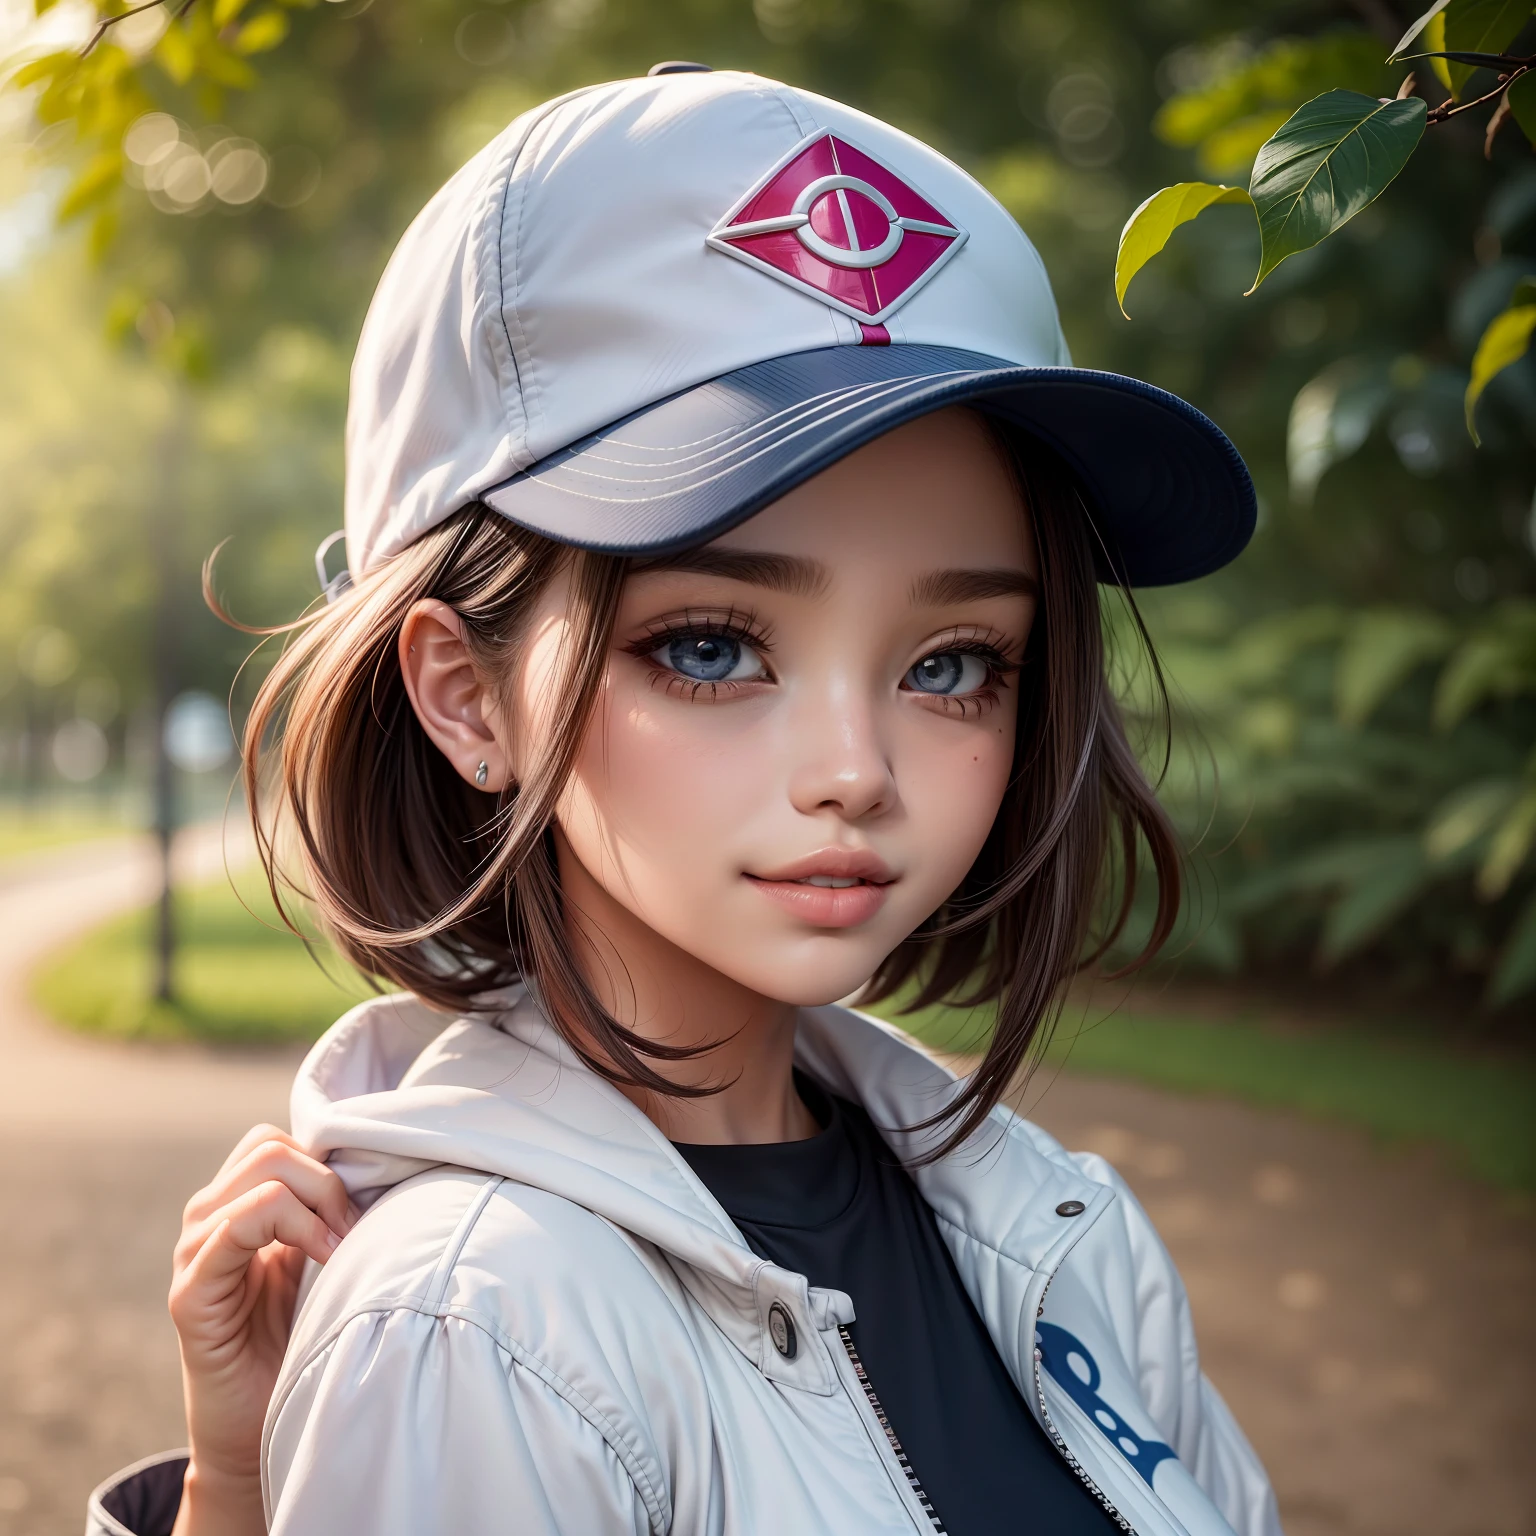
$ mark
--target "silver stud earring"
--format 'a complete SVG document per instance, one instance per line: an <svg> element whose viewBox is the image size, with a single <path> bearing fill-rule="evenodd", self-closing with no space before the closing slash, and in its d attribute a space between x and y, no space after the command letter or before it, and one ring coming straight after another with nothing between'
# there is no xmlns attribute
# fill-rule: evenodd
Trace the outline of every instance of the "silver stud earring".
<svg viewBox="0 0 1536 1536"><path fill-rule="evenodd" d="M478 787L484 788L488 781L488 765L483 759L478 765L474 774L474 781Z"/></svg>

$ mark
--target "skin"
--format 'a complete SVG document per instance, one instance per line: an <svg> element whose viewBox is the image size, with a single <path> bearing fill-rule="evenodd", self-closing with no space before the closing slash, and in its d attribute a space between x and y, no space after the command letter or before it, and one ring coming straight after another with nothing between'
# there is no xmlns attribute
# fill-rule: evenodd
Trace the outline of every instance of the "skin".
<svg viewBox="0 0 1536 1536"><path fill-rule="evenodd" d="M846 997L959 885L989 834L1011 772L1017 713L1016 677L1034 615L1037 568L1032 537L1009 472L972 414L952 408L895 430L823 472L702 550L641 567L626 583L595 714L556 814L556 844L575 957L611 1015L649 1040L710 1048L694 1060L656 1065L674 1081L720 1089L693 1101L623 1089L674 1141L750 1144L806 1138L818 1129L791 1081L796 1009ZM257 1127L187 1211L170 1304L182 1343L193 1465L175 1536L260 1532L260 1420L277 1373L303 1254L324 1262L353 1219L338 1179L272 1127ZM541 598L510 679L481 677L465 646L459 616L439 601L418 602L401 630L400 661L412 704L430 738L470 784L483 761L491 791L523 778L556 698L551 685L567 624L565 583L556 580ZM816 874L860 883L837 890L801 883ZM731 671L713 684L687 674L703 666Z"/></svg>

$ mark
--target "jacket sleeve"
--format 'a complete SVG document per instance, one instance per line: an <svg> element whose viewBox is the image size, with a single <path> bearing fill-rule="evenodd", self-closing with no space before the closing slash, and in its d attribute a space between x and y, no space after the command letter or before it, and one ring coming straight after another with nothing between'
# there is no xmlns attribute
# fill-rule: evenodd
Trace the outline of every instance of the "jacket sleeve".
<svg viewBox="0 0 1536 1536"><path fill-rule="evenodd" d="M567 1382L472 1320L396 1308L353 1317L303 1368L269 1413L263 1464L271 1536L333 1536L340 1531L366 1531L371 1536L640 1536L665 1529L656 1489L640 1488L631 1470L644 1475L618 1432Z"/></svg>
<svg viewBox="0 0 1536 1536"><path fill-rule="evenodd" d="M1202 1373L1189 1301L1176 1265L1142 1206L1120 1175L1103 1159L1091 1154L1072 1154L1072 1160L1089 1176L1116 1189L1129 1249L1133 1285L1134 1349L1143 1401L1172 1450L1239 1536L1283 1536L1274 1493L1261 1461L1213 1384Z"/></svg>
<svg viewBox="0 0 1536 1536"><path fill-rule="evenodd" d="M89 1498L84 1536L170 1536L179 1510L188 1455L185 1449L153 1455L119 1471L96 1488Z"/></svg>

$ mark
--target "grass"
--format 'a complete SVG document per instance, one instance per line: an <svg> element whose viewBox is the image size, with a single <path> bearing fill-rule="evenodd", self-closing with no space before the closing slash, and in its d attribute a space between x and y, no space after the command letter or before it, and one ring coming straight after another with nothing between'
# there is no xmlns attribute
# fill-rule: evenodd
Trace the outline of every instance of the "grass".
<svg viewBox="0 0 1536 1536"><path fill-rule="evenodd" d="M15 805L0 805L0 862L63 845L126 834L135 829L113 804L86 806L70 804L61 806L48 805L32 808Z"/></svg>
<svg viewBox="0 0 1536 1536"><path fill-rule="evenodd" d="M1230 1023L1124 1009L1104 1018L1078 1009L1066 1014L1048 1057L1081 1073L1126 1078L1184 1093L1220 1095L1360 1126L1386 1141L1438 1143L1463 1170L1506 1188L1536 1192L1536 1063L1520 1059L1490 1060L1415 1037L1396 1040L1381 1029L1279 1029L1249 1018ZM879 1011L927 1043L941 1050L969 1053L983 1049L990 1020L982 1010L970 1015L937 1008L902 1017L885 1007Z"/></svg>
<svg viewBox="0 0 1536 1536"><path fill-rule="evenodd" d="M1078 1008L1065 1017L1049 1056L1079 1072L1132 1079L1183 1093L1220 1095L1363 1127L1384 1140L1439 1143L1463 1169L1503 1187L1536 1192L1536 1065L1528 1059L1490 1060L1435 1043L1420 1033L1397 1039L1381 1028L1282 1029L1250 1016L1230 1022L1126 1008L1102 1018ZM320 947L323 970L294 936L262 920L271 905L253 873L243 878L249 910L223 880L182 891L177 901L180 930L176 1004L158 1004L149 999L151 915L147 910L108 923L52 958L34 977L34 996L49 1015L82 1031L127 1038L192 1039L232 1044L311 1040L367 992L334 954ZM879 1011L937 1049L970 1055L984 1048L991 1017L938 1009L902 1016L887 1005Z"/></svg>
<svg viewBox="0 0 1536 1536"><path fill-rule="evenodd" d="M176 913L179 937L175 974L176 1001L167 1005L151 998L152 909L145 909L108 922L44 962L32 979L34 999L50 1017L80 1031L119 1038L192 1039L221 1044L257 1044L312 1040L352 1004L369 994L365 986L326 946L316 946L323 970L297 937L278 926L263 886L250 876L242 880L249 909L224 879L178 891Z"/></svg>

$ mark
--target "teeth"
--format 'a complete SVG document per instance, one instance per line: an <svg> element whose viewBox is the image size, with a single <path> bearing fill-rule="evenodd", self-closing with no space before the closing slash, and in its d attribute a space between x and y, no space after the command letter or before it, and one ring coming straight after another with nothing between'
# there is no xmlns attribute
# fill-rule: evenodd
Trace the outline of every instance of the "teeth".
<svg viewBox="0 0 1536 1536"><path fill-rule="evenodd" d="M806 878L798 883L803 883L818 887L838 889L852 887L863 883L861 879L854 877L836 877L820 875L814 875Z"/></svg>

